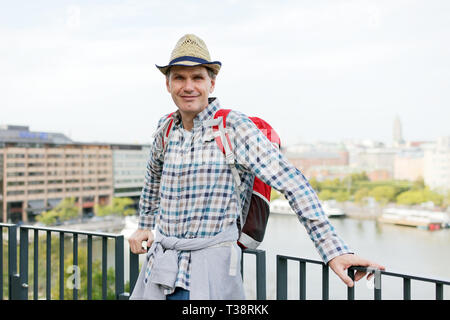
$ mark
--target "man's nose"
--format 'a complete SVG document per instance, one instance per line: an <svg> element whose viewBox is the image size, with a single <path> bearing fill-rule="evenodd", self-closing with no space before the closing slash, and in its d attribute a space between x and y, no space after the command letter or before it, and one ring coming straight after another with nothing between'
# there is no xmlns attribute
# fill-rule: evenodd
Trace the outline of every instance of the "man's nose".
<svg viewBox="0 0 450 320"><path fill-rule="evenodd" d="M185 82L184 89L184 91L190 92L194 90L193 81L189 79L188 78Z"/></svg>

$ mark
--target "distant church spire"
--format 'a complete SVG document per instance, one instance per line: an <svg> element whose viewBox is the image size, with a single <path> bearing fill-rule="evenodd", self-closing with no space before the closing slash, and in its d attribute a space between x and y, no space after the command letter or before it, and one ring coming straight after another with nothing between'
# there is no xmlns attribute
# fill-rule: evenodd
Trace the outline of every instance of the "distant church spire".
<svg viewBox="0 0 450 320"><path fill-rule="evenodd" d="M403 144L404 142L402 134L402 127L400 119L398 115L397 115L394 120L393 129L393 145L395 146L399 146Z"/></svg>

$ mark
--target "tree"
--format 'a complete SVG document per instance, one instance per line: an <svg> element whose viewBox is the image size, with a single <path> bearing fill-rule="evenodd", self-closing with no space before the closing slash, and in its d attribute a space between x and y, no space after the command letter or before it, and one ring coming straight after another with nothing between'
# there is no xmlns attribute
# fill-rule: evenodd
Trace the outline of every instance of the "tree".
<svg viewBox="0 0 450 320"><path fill-rule="evenodd" d="M325 189L321 191L318 195L319 199L323 201L324 201L328 200L333 199L333 192L327 189Z"/></svg>
<svg viewBox="0 0 450 320"><path fill-rule="evenodd" d="M361 204L363 203L365 198L369 196L369 189L364 187L355 192L354 197L354 201L357 203Z"/></svg>
<svg viewBox="0 0 450 320"><path fill-rule="evenodd" d="M424 196L422 191L420 190L411 190L403 192L397 196L396 201L398 204L409 205L419 204L420 203L425 202Z"/></svg>
<svg viewBox="0 0 450 320"><path fill-rule="evenodd" d="M333 198L337 200L339 202L344 202L349 200L350 199L350 195L347 191L341 190L339 190L333 193Z"/></svg>
<svg viewBox="0 0 450 320"><path fill-rule="evenodd" d="M429 187L425 187L425 188L421 190L413 189L402 193L398 195L396 200L398 204L411 205L420 204L425 202L432 201L435 205L439 206L444 203L444 196L436 192L430 190Z"/></svg>
<svg viewBox="0 0 450 320"><path fill-rule="evenodd" d="M132 215L136 213L135 209L130 207L134 204L132 198L113 198L109 205L95 205L95 211L98 216L115 215L123 216Z"/></svg>
<svg viewBox="0 0 450 320"><path fill-rule="evenodd" d="M316 178L317 177L312 177L314 178L309 179L309 183L313 189L317 192L320 192L321 190L320 184Z"/></svg>
<svg viewBox="0 0 450 320"><path fill-rule="evenodd" d="M70 198L66 198L61 201L56 207L51 210L44 212L36 218L36 220L46 225L52 225L58 222L61 222L75 218L79 215L79 209L76 205L74 196Z"/></svg>
<svg viewBox="0 0 450 320"><path fill-rule="evenodd" d="M369 196L371 196L377 201L383 203L381 204L385 204L391 201L394 201L396 192L395 188L391 186L378 186L374 188L369 192Z"/></svg>

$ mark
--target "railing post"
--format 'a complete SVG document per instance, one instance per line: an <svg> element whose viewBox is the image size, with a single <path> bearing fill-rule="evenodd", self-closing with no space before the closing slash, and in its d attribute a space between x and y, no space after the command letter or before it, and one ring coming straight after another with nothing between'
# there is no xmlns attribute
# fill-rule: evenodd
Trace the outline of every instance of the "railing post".
<svg viewBox="0 0 450 320"><path fill-rule="evenodd" d="M133 291L139 275L139 255L137 254L132 253L130 249L129 254L129 261L130 259L129 267L130 269L129 271L130 297Z"/></svg>
<svg viewBox="0 0 450 320"><path fill-rule="evenodd" d="M46 236L46 298L47 300L51 300L51 274L52 276L51 269L51 231L47 229Z"/></svg>
<svg viewBox="0 0 450 320"><path fill-rule="evenodd" d="M381 289L382 291L381 284L381 272L378 270L375 271L374 288L374 299L377 300L381 300L382 298Z"/></svg>
<svg viewBox="0 0 450 320"><path fill-rule="evenodd" d="M34 232L33 242L34 244L34 249L33 256L34 254L33 267L33 296L34 300L38 300L38 283L39 275L38 271L39 249L39 230L35 229Z"/></svg>
<svg viewBox="0 0 450 320"><path fill-rule="evenodd" d="M256 253L256 296L257 300L266 300L266 256L265 251L259 250L257 250Z"/></svg>
<svg viewBox="0 0 450 320"><path fill-rule="evenodd" d="M124 237L125 236L121 235L115 238L115 285L116 299L122 299L124 292Z"/></svg>
<svg viewBox="0 0 450 320"><path fill-rule="evenodd" d="M28 246L29 244L28 229L24 228L20 228L20 264L19 287L19 294L18 299L23 300L28 300Z"/></svg>
<svg viewBox="0 0 450 320"><path fill-rule="evenodd" d="M283 257L279 255L276 256L277 262L276 266L277 280L277 300L287 300L287 260Z"/></svg>
<svg viewBox="0 0 450 320"><path fill-rule="evenodd" d="M88 300L92 300L92 259L93 261L92 254L92 235L88 235L87 244L87 298Z"/></svg>
<svg viewBox="0 0 450 320"><path fill-rule="evenodd" d="M436 283L436 300L443 300L443 284L441 283Z"/></svg>
<svg viewBox="0 0 450 320"><path fill-rule="evenodd" d="M324 264L322 266L322 300L328 300L329 298L329 269L328 265Z"/></svg>
<svg viewBox="0 0 450 320"><path fill-rule="evenodd" d="M411 300L411 279L407 278L403 278L403 299L406 300Z"/></svg>
<svg viewBox="0 0 450 320"><path fill-rule="evenodd" d="M354 270L351 268L349 268L347 272L348 272L348 276L352 279L353 283L353 286L351 287L347 287L347 299L350 300L354 300L355 296L354 295L354 288L355 284L354 279Z"/></svg>
<svg viewBox="0 0 450 320"><path fill-rule="evenodd" d="M74 233L73 236L73 266L77 268L78 268L78 233ZM76 270L78 270L79 269L74 269L73 271L75 276L74 281L75 282L73 286L73 300L78 300L79 279L80 275Z"/></svg>
<svg viewBox="0 0 450 320"><path fill-rule="evenodd" d="M60 300L64 300L64 277L65 273L64 266L64 239L65 235L64 232L60 232L59 235L59 298ZM75 264L75 262L72 263Z"/></svg>
<svg viewBox="0 0 450 320"><path fill-rule="evenodd" d="M107 245L108 239L106 236L102 236L102 299L105 300L107 299Z"/></svg>
<svg viewBox="0 0 450 320"><path fill-rule="evenodd" d="M300 285L299 284L300 289L299 294L300 300L306 300L306 262L302 261L300 261L299 275Z"/></svg>
<svg viewBox="0 0 450 320"><path fill-rule="evenodd" d="M17 279L18 275L16 275L17 269L17 226L13 225L8 228L8 272L9 282L8 286L9 292L8 291L9 300L13 300L17 299L18 293Z"/></svg>

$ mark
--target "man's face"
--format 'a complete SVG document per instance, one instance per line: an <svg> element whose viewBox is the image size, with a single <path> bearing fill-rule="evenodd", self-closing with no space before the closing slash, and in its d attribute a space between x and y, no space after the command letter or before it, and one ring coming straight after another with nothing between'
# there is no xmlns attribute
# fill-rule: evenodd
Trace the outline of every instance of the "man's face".
<svg viewBox="0 0 450 320"><path fill-rule="evenodd" d="M189 114L194 116L203 110L208 104L208 95L213 92L215 84L215 80L210 78L206 68L202 66L189 67L183 66L171 66L169 77L167 77L166 82L167 89L171 96L183 116Z"/></svg>

